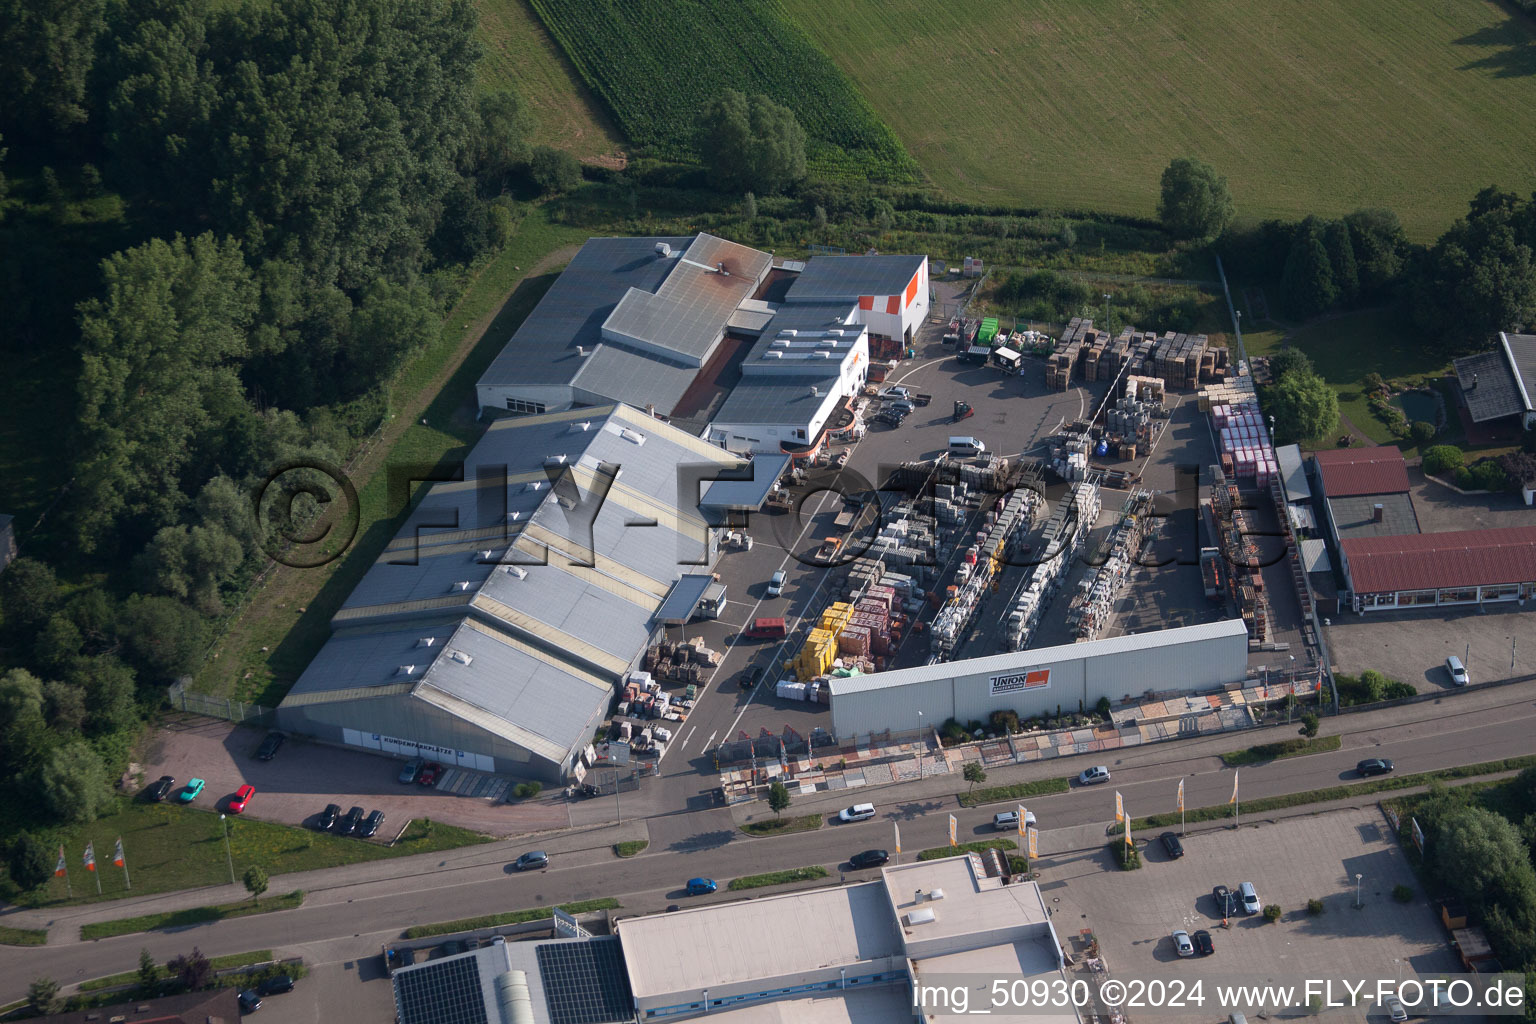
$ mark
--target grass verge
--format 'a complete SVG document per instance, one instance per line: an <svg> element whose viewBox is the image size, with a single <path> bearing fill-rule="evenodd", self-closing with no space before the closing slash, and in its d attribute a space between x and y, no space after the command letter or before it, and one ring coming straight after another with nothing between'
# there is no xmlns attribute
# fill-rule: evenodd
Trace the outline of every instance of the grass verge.
<svg viewBox="0 0 1536 1024"><path fill-rule="evenodd" d="M759 837L814 830L822 827L823 817L817 813L789 818L781 817L746 823L738 826L741 831L749 835Z"/></svg>
<svg viewBox="0 0 1536 1024"><path fill-rule="evenodd" d="M823 878L828 875L828 871L822 866L808 866L799 868L739 877L732 880L727 887L731 892L762 887Z"/></svg>
<svg viewBox="0 0 1536 1024"><path fill-rule="evenodd" d="M85 924L81 928L81 940L99 939L158 929L225 920L234 918L298 908L303 903L304 893L300 890L262 901L243 900L235 903L193 908Z"/></svg>
<svg viewBox="0 0 1536 1024"><path fill-rule="evenodd" d="M224 969L268 962L275 958L272 950L259 950L210 958L211 969L216 971ZM138 971L127 971L112 975L88 980L80 983L78 987L81 992L88 992L138 982ZM169 963L160 965L163 970L169 970Z"/></svg>
<svg viewBox="0 0 1536 1024"><path fill-rule="evenodd" d="M1399 776L1380 777L1371 781L1262 798L1244 802L1242 808L1245 813L1257 814L1299 806L1427 785L1435 781L1448 781L1519 770L1536 766L1536 754L1521 757ZM1183 819L1187 822L1213 821L1232 816L1232 806L1225 804L1189 809ZM1168 827L1181 821L1178 811L1133 819L1132 829Z"/></svg>
<svg viewBox="0 0 1536 1024"><path fill-rule="evenodd" d="M0 945L27 946L40 946L46 943L47 933L44 929L31 929L0 926Z"/></svg>
<svg viewBox="0 0 1536 1024"><path fill-rule="evenodd" d="M1070 780L1065 778L1051 778L1005 786L989 787L957 795L961 806L972 807L985 804L1067 792L1070 787Z"/></svg>
<svg viewBox="0 0 1536 1024"><path fill-rule="evenodd" d="M1226 765L1236 767L1309 754L1340 750L1342 737L1336 736L1291 739L1251 747L1219 755Z"/></svg>
<svg viewBox="0 0 1536 1024"><path fill-rule="evenodd" d="M110 850L120 835L132 870L132 889L127 888L122 872L108 868L100 872L103 894L98 896L93 885L76 884L70 898L63 878L51 878L40 888L22 893L0 884L0 899L31 907L70 905L229 883L230 877L218 815L202 808L149 803L120 796L113 811L91 823L48 830L46 842L78 851L91 841L97 850ZM237 879L251 865L259 865L272 876L452 849L490 840L469 830L420 819L413 821L392 847L240 816L229 819L230 851Z"/></svg>
<svg viewBox="0 0 1536 1024"><path fill-rule="evenodd" d="M1011 839L998 838L961 844L953 847L947 846L924 850L919 853L917 859L923 861L948 858L974 852L981 852L987 849L1014 850L1018 845Z"/></svg>
<svg viewBox="0 0 1536 1024"><path fill-rule="evenodd" d="M415 939L522 923L552 916L549 907L527 909L408 928L405 933L407 938ZM573 915L601 910L616 909L622 905L615 898L599 898L557 905L559 909Z"/></svg>
<svg viewBox="0 0 1536 1024"><path fill-rule="evenodd" d="M621 858L627 858L635 856L644 851L648 846L648 841L644 840L637 841L626 841L613 844L614 853Z"/></svg>

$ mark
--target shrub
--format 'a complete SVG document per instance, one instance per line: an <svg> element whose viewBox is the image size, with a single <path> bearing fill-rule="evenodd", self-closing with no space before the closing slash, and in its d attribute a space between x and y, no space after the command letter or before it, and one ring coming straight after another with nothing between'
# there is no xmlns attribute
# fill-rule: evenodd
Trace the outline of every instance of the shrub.
<svg viewBox="0 0 1536 1024"><path fill-rule="evenodd" d="M1326 908L1322 899L1314 898L1307 901L1307 911L1310 916L1318 916L1324 913Z"/></svg>
<svg viewBox="0 0 1536 1024"><path fill-rule="evenodd" d="M1111 703L1107 697L1101 696L1096 704L1095 709L1098 715L1105 720L1109 720L1111 715Z"/></svg>
<svg viewBox="0 0 1536 1024"><path fill-rule="evenodd" d="M1499 492L1507 490L1509 486L1509 477L1497 459L1485 459L1470 468L1470 475L1472 483L1471 489Z"/></svg>
<svg viewBox="0 0 1536 1024"><path fill-rule="evenodd" d="M1264 907L1263 911L1263 915L1266 921L1273 923L1279 920L1283 913L1282 908L1277 904L1271 904Z"/></svg>
<svg viewBox="0 0 1536 1024"><path fill-rule="evenodd" d="M1414 443L1421 446L1433 439L1436 433L1435 425L1421 420L1412 422L1410 429L1410 436Z"/></svg>
<svg viewBox="0 0 1536 1024"><path fill-rule="evenodd" d="M522 799L530 798L538 795L541 791L542 787L541 783L534 781L530 781L517 784L514 788L514 794L517 798Z"/></svg>
<svg viewBox="0 0 1536 1024"><path fill-rule="evenodd" d="M995 730L1006 733L1014 733L1019 731L1019 717L1016 711L1009 709L1000 709L991 713L988 719Z"/></svg>
<svg viewBox="0 0 1536 1024"><path fill-rule="evenodd" d="M1362 381L1363 389L1369 394L1373 394L1385 391L1387 387L1386 383L1382 376L1378 373L1373 372L1366 374Z"/></svg>
<svg viewBox="0 0 1536 1024"><path fill-rule="evenodd" d="M1320 724L1319 716L1315 713L1309 712L1302 716L1302 731L1308 737L1315 737L1318 732Z"/></svg>
<svg viewBox="0 0 1536 1024"><path fill-rule="evenodd" d="M1026 857L1012 854L1008 854L1007 857L1010 873L1016 875L1028 873L1028 861Z"/></svg>
<svg viewBox="0 0 1536 1024"><path fill-rule="evenodd" d="M1142 867L1140 851L1133 846L1127 847L1122 838L1116 838L1109 843L1111 853L1122 870L1135 870Z"/></svg>
<svg viewBox="0 0 1536 1024"><path fill-rule="evenodd" d="M1410 886L1403 884L1399 884L1394 887L1392 894L1393 899L1397 902L1406 904L1412 901L1415 896L1415 890Z"/></svg>
<svg viewBox="0 0 1536 1024"><path fill-rule="evenodd" d="M541 146L534 149L530 162L530 175L543 193L568 192L582 182L581 166L578 160L567 151Z"/></svg>
<svg viewBox="0 0 1536 1024"><path fill-rule="evenodd" d="M1415 696L1417 692L1414 687L1410 684L1394 680L1390 680L1382 690L1382 700L1394 700L1407 698Z"/></svg>
<svg viewBox="0 0 1536 1024"><path fill-rule="evenodd" d="M1465 461L1461 450L1451 445L1435 445L1423 451L1422 467L1425 473L1438 475L1461 468Z"/></svg>

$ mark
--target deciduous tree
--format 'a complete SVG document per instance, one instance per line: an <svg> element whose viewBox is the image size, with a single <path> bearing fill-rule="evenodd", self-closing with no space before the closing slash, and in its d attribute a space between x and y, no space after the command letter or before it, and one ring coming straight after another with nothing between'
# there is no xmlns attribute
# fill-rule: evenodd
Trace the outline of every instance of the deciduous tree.
<svg viewBox="0 0 1536 1024"><path fill-rule="evenodd" d="M1339 418L1337 396L1324 380L1314 374L1292 371L1284 376L1266 392L1267 406L1274 417L1277 439L1287 443L1325 437L1335 429Z"/></svg>
<svg viewBox="0 0 1536 1024"><path fill-rule="evenodd" d="M112 802L112 793L105 779L105 769L100 757L84 740L75 739L56 746L47 755L37 775L38 794L47 810L59 820L67 822L88 822L100 816Z"/></svg>
<svg viewBox="0 0 1536 1024"><path fill-rule="evenodd" d="M773 195L805 176L805 133L792 111L761 94L746 95L736 90L728 90L706 103L697 121L695 147L715 186L723 191Z"/></svg>
<svg viewBox="0 0 1536 1024"><path fill-rule="evenodd" d="M1165 226L1176 234L1191 238L1209 238L1219 235L1231 220L1234 210L1232 198L1225 178L1219 175L1210 165L1190 156L1173 159L1162 174L1158 214Z"/></svg>

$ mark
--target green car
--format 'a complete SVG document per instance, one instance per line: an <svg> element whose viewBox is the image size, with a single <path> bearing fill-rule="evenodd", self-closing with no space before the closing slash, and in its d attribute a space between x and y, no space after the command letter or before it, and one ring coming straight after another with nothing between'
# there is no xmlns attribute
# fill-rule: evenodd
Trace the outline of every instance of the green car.
<svg viewBox="0 0 1536 1024"><path fill-rule="evenodd" d="M178 797L183 802L191 802L201 793L205 785L205 780L198 778L191 778Z"/></svg>

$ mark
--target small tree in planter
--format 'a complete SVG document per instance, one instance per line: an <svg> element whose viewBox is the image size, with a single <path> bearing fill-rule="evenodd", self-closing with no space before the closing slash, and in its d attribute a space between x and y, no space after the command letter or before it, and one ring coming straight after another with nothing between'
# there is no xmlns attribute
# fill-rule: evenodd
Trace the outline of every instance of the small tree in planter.
<svg viewBox="0 0 1536 1024"><path fill-rule="evenodd" d="M789 807L791 800L791 794L783 782L775 780L769 787L768 798L769 807L774 813L776 817L785 809Z"/></svg>
<svg viewBox="0 0 1536 1024"><path fill-rule="evenodd" d="M1314 898L1307 901L1307 911L1310 916L1321 916L1325 911L1325 905L1322 899Z"/></svg>
<svg viewBox="0 0 1536 1024"><path fill-rule="evenodd" d="M987 774L982 765L979 761L969 761L964 764L962 771L963 779L969 783L968 794L973 791L976 784L986 781Z"/></svg>
<svg viewBox="0 0 1536 1024"><path fill-rule="evenodd" d="M1263 911L1263 915L1266 920L1271 923L1278 921L1284 912L1278 904L1271 904L1264 907Z"/></svg>

